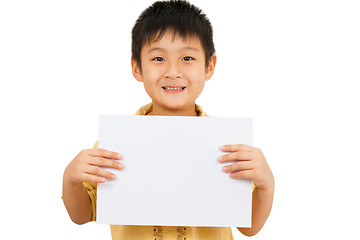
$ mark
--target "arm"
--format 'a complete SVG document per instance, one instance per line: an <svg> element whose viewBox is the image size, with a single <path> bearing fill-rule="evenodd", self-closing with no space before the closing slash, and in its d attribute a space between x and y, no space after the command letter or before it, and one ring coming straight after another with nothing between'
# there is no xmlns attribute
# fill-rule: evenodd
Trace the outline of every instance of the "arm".
<svg viewBox="0 0 360 240"><path fill-rule="evenodd" d="M224 172L230 173L230 177L236 179L251 179L255 185L255 190L253 191L252 208L252 228L236 228L242 233L248 236L252 236L256 234L261 230L267 219L270 213L272 206L274 191L274 178L272 173L261 150L247 145L238 144L236 145L226 145L220 148L222 151L231 153L224 155L219 158L219 162L238 161L235 163L224 167Z"/></svg>
<svg viewBox="0 0 360 240"><path fill-rule="evenodd" d="M115 179L115 175L99 167L107 167L120 170L123 169L123 164L112 160L120 160L122 156L115 152L114 152L103 149L87 149L81 151L69 164L64 171L63 182L63 198L64 204L72 221L78 224L85 224L93 219L92 203L86 189L83 184L83 182L94 183L102 183L106 181L105 178L111 179Z"/></svg>
<svg viewBox="0 0 360 240"><path fill-rule="evenodd" d="M256 234L261 230L267 219L270 213L272 206L274 190L269 190L267 191L263 189L257 188L253 191L252 212L252 227L250 228L242 228L238 227L237 229L242 233L247 236L252 236Z"/></svg>
<svg viewBox="0 0 360 240"><path fill-rule="evenodd" d="M73 222L79 224L83 224L91 221L92 217L92 206L91 201L85 188L82 183L77 183L71 182L68 176L66 175L67 171L65 169L63 180L63 201L68 213L70 217Z"/></svg>

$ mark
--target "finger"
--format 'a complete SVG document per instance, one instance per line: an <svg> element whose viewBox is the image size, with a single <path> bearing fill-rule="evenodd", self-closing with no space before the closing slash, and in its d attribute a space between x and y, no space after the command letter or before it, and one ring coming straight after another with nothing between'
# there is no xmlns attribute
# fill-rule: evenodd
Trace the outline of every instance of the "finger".
<svg viewBox="0 0 360 240"><path fill-rule="evenodd" d="M252 179L253 177L253 170L244 170L242 171L232 172L230 175L231 178L236 179Z"/></svg>
<svg viewBox="0 0 360 240"><path fill-rule="evenodd" d="M225 152L229 152L242 151L253 151L255 148L251 146L243 144L228 144L221 146L220 149Z"/></svg>
<svg viewBox="0 0 360 240"><path fill-rule="evenodd" d="M250 161L240 161L236 163L231 165L225 166L223 167L223 171L226 172L233 172L242 170L250 170L254 167L252 162Z"/></svg>
<svg viewBox="0 0 360 240"><path fill-rule="evenodd" d="M122 158L121 154L109 150L103 149L99 148L101 149L90 149L89 151L89 155L95 157L102 157L107 158L120 160Z"/></svg>
<svg viewBox="0 0 360 240"><path fill-rule="evenodd" d="M254 156L252 152L244 151L240 151L236 152L223 155L218 158L218 161L222 163L225 162L231 161L244 160L249 160L253 159L253 155Z"/></svg>
<svg viewBox="0 0 360 240"><path fill-rule="evenodd" d="M116 175L101 168L96 166L92 166L90 165L85 169L85 173L86 173L99 176L100 177L107 178L113 180L116 178Z"/></svg>
<svg viewBox="0 0 360 240"><path fill-rule="evenodd" d="M104 158L100 157L95 157L90 159L89 164L96 166L107 167L121 170L122 168L123 170L124 166L122 163L117 162L114 160Z"/></svg>
<svg viewBox="0 0 360 240"><path fill-rule="evenodd" d="M84 182L95 183L103 183L107 180L104 178L100 177L86 173L85 174L84 172L82 177Z"/></svg>

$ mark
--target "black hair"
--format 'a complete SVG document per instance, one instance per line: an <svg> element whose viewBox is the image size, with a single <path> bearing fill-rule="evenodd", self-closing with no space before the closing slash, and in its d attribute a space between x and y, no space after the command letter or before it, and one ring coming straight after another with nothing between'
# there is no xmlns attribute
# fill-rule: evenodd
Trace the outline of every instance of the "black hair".
<svg viewBox="0 0 360 240"><path fill-rule="evenodd" d="M184 39L191 37L198 37L205 52L205 64L207 68L211 58L215 51L213 40L213 30L210 22L206 15L197 7L184 0L171 0L169 1L157 1L143 11L137 20L132 30L132 57L141 69L141 59L140 55L142 47L146 44L159 40L167 31L171 31L174 35L174 37L179 36Z"/></svg>

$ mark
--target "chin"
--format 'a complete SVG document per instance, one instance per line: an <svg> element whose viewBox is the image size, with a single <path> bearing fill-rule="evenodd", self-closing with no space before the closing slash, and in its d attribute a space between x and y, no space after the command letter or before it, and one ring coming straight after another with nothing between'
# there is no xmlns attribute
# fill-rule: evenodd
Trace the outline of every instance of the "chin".
<svg viewBox="0 0 360 240"><path fill-rule="evenodd" d="M185 104L166 104L165 107L170 110L181 110L185 108Z"/></svg>
<svg viewBox="0 0 360 240"><path fill-rule="evenodd" d="M178 101L180 102L166 102L162 104L161 105L165 108L171 110L182 110L188 107L189 105L190 104L186 102L182 102Z"/></svg>

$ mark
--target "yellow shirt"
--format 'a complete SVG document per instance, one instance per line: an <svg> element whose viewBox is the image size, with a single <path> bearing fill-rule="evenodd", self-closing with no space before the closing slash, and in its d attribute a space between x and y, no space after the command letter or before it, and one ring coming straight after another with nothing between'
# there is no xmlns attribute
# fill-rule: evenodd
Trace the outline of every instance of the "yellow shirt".
<svg viewBox="0 0 360 240"><path fill-rule="evenodd" d="M183 226L179 227L173 226L154 226L120 225L110 225L112 238L114 240L174 240L172 239L181 240L202 240L206 239L217 240L233 240L233 237L231 227L193 227ZM92 221L96 221L96 190L97 186L96 183L90 183L84 182L83 185L87 190L92 203L93 217ZM146 115L151 112L153 107L152 103L149 103L138 110L134 115ZM199 116L205 117L207 116L199 105L196 105L196 110ZM94 148L98 148L98 141L94 144Z"/></svg>

